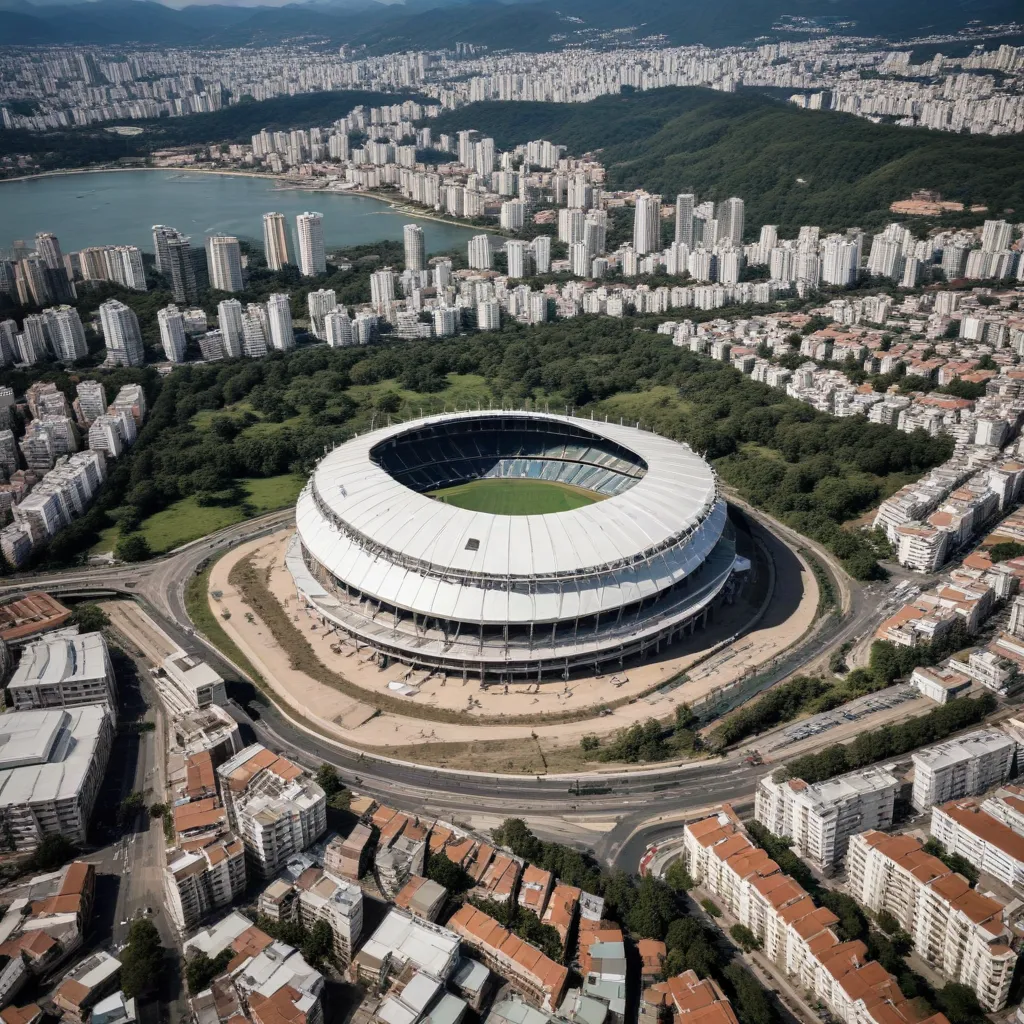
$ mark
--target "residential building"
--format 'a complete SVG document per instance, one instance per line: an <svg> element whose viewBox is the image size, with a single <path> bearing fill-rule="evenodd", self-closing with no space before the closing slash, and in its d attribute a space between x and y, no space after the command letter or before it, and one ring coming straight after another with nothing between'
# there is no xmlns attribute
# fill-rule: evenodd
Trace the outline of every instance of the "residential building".
<svg viewBox="0 0 1024 1024"><path fill-rule="evenodd" d="M113 735L111 720L102 704L90 704L63 710L17 711L0 716L0 821L12 837L16 850L33 851L45 835L60 833L78 845L86 844L88 824L110 752Z"/></svg>
<svg viewBox="0 0 1024 1024"><path fill-rule="evenodd" d="M304 276L317 276L326 272L326 264L323 222L323 214L316 212L305 212L298 215L296 219L300 273Z"/></svg>
<svg viewBox="0 0 1024 1024"><path fill-rule="evenodd" d="M473 237L468 244L468 264L471 269L488 270L492 268L492 254L489 236L482 234Z"/></svg>
<svg viewBox="0 0 1024 1024"><path fill-rule="evenodd" d="M180 363L184 361L187 344L187 338L185 330L184 318L178 307L172 304L158 311L157 316L162 346L166 357L171 363Z"/></svg>
<svg viewBox="0 0 1024 1024"><path fill-rule="evenodd" d="M945 703L965 694L973 686L971 677L955 667L960 663L951 662L941 667L918 667L912 673L909 681L925 696L939 703Z"/></svg>
<svg viewBox="0 0 1024 1024"><path fill-rule="evenodd" d="M568 976L567 969L551 960L537 949L511 933L496 921L470 904L464 904L449 921L449 928L477 953L488 968L506 979L511 987L530 1003L550 1012L558 1007L565 992Z"/></svg>
<svg viewBox="0 0 1024 1024"><path fill-rule="evenodd" d="M275 271L281 270L289 261L288 256L287 231L284 213L270 212L263 215L264 248L268 269Z"/></svg>
<svg viewBox="0 0 1024 1024"><path fill-rule="evenodd" d="M633 242L633 249L640 255L661 251L661 196L641 192L636 194Z"/></svg>
<svg viewBox="0 0 1024 1024"><path fill-rule="evenodd" d="M289 351L295 348L295 339L289 297L284 293L276 293L269 296L267 302L267 313L269 322L271 347L278 351Z"/></svg>
<svg viewBox="0 0 1024 1024"><path fill-rule="evenodd" d="M322 1024L324 979L320 972L311 967L297 950L286 943L274 940L238 912L233 912L214 925L197 933L184 945L185 958L200 950L213 961L225 950L232 950L231 970L212 981L210 988L193 998L193 1010L200 1022L249 1020L254 1024Z"/></svg>
<svg viewBox="0 0 1024 1024"><path fill-rule="evenodd" d="M987 812L994 809L988 800L980 807L974 800L958 800L932 808L929 830L932 836L940 842L949 853L963 856L974 866L1019 891L1024 887L1024 837L1015 828Z"/></svg>
<svg viewBox="0 0 1024 1024"><path fill-rule="evenodd" d="M183 651L178 651L165 659L158 670L162 681L169 685L184 708L200 710L211 705L223 705L227 703L227 697L224 680L208 663L199 660Z"/></svg>
<svg viewBox="0 0 1024 1024"><path fill-rule="evenodd" d="M924 811L936 805L962 797L977 794L1008 779L1017 744L1003 732L992 729L980 729L959 737L915 752L912 756L914 771L912 802L917 811Z"/></svg>
<svg viewBox="0 0 1024 1024"><path fill-rule="evenodd" d="M114 673L104 635L100 632L70 635L52 635L28 644L23 650L18 665L8 686L9 697L16 711L75 707L91 704L102 705L115 723L117 716L117 691Z"/></svg>
<svg viewBox="0 0 1024 1024"><path fill-rule="evenodd" d="M1012 934L1004 922L1005 906L990 897L974 891L966 879L950 870L941 860L924 852L920 840L908 835L891 836L874 830L852 837L847 860L848 893L874 913L889 911L912 938L914 948L923 959L950 980L973 988L983 1009L993 1013L1005 1006L1017 957L1011 948Z"/></svg>
<svg viewBox="0 0 1024 1024"><path fill-rule="evenodd" d="M683 860L690 874L741 923L750 929L761 943L763 955L776 964L797 986L825 1005L833 1017L847 1024L909 1024L920 1016L915 1007L902 993L896 979L868 957L867 947L860 941L842 942L837 934L838 917L825 907L817 907L811 897L770 858L743 835L731 810L723 807L722 812L684 827ZM948 1024L945 1017L939 1014L927 1019L928 1024Z"/></svg>
<svg viewBox="0 0 1024 1024"><path fill-rule="evenodd" d="M252 744L217 768L222 795L233 830L242 838L255 872L263 877L273 877L294 853L303 850L317 840L326 829L326 794L300 767L257 744Z"/></svg>
<svg viewBox="0 0 1024 1024"><path fill-rule="evenodd" d="M240 292L243 288L243 281L241 252L238 240L235 236L214 235L209 237L206 244L208 269L211 289L227 292Z"/></svg>
<svg viewBox="0 0 1024 1024"><path fill-rule="evenodd" d="M425 250L425 243L423 230L418 224L406 224L403 229L405 268L415 272L423 271L426 267Z"/></svg>
<svg viewBox="0 0 1024 1024"><path fill-rule="evenodd" d="M235 836L228 836L201 846L197 849L174 848L167 851L164 876L165 905L171 918L181 935L190 934L212 910L228 906L245 892L247 881L244 845Z"/></svg>
<svg viewBox="0 0 1024 1024"><path fill-rule="evenodd" d="M336 294L333 289L319 289L308 293L307 302L311 333L319 340L327 340L325 320L328 314L338 309Z"/></svg>
<svg viewBox="0 0 1024 1024"><path fill-rule="evenodd" d="M395 897L395 903L399 908L427 921L436 921L444 907L448 894L445 888L432 880L414 874Z"/></svg>
<svg viewBox="0 0 1024 1024"><path fill-rule="evenodd" d="M62 1012L63 1019L81 1024L88 1019L91 1008L104 996L115 989L122 963L104 951L100 950L79 963L67 974L52 996L53 1005Z"/></svg>
<svg viewBox="0 0 1024 1024"><path fill-rule="evenodd" d="M832 867L844 857L850 836L867 829L885 828L892 824L895 798L899 787L899 781L885 768L870 768L810 785L799 779L775 782L770 774L758 783L755 795L755 819L775 835L791 837L796 853L823 868Z"/></svg>
<svg viewBox="0 0 1024 1024"><path fill-rule="evenodd" d="M67 305L61 305L43 310L44 329L52 352L56 359L70 364L89 355L84 330L77 308Z"/></svg>
<svg viewBox="0 0 1024 1024"><path fill-rule="evenodd" d="M442 927L392 907L387 912L382 922L352 959L351 972L352 977L378 984L387 976L396 977L408 969L427 973L443 981L451 976L459 961L460 937L452 929Z"/></svg>
<svg viewBox="0 0 1024 1024"><path fill-rule="evenodd" d="M324 920L331 928L333 939L333 954L340 965L345 968L350 964L362 934L363 924L363 892L357 884L336 878L314 868L302 874L295 883L298 890L297 909L300 924L309 931L318 920Z"/></svg>
<svg viewBox="0 0 1024 1024"><path fill-rule="evenodd" d="M111 365L142 366L145 360L145 352L138 320L134 310L118 300L110 299L99 306L102 331L106 348L106 362Z"/></svg>

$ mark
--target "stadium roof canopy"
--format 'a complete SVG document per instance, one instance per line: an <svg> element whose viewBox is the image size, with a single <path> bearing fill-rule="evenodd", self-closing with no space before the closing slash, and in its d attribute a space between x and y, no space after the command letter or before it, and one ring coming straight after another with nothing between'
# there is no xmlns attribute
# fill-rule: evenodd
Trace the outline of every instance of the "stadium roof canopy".
<svg viewBox="0 0 1024 1024"><path fill-rule="evenodd" d="M323 513L325 506L332 519L358 537L364 550L378 548L439 569L507 579L570 575L643 561L693 531L709 516L718 499L715 476L709 465L684 444L650 433L612 423L537 412L450 413L375 430L341 445L320 461L311 482L321 505L299 501L299 530L309 542L319 530L331 528ZM615 496L574 510L540 515L510 516L468 511L408 489L371 459L371 448L392 437L435 423L449 427L463 419L468 429L489 415L549 424L554 432L566 426L622 445L646 464L647 472L634 486Z"/></svg>

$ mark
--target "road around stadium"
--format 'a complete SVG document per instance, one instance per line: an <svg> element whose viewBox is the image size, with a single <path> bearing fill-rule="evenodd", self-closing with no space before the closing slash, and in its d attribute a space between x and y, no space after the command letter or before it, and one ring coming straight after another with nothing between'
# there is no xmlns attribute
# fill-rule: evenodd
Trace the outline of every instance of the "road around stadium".
<svg viewBox="0 0 1024 1024"><path fill-rule="evenodd" d="M643 766L624 771L549 773L526 776L424 767L330 741L258 693L236 665L194 628L185 607L184 592L188 580L212 559L242 543L279 531L295 521L289 508L232 526L186 545L164 557L136 565L100 566L9 577L0 582L0 597L10 597L39 588L63 597L97 598L105 595L136 599L175 642L192 655L207 660L229 682L230 710L255 739L311 768L325 762L335 765L348 785L398 807L421 814L435 814L487 828L488 821L512 814L527 818L539 834L593 850L609 865L634 870L646 844L679 828L679 821L721 801L741 802L749 798L765 767L746 763L746 749L733 752L724 757L685 765ZM885 584L860 585L843 574L826 550L767 516L743 506L762 527L773 559L784 567L776 577L785 582L795 547L808 547L832 572L845 614L833 616L788 652L782 652L765 685L821 663L831 648L864 634L876 619L887 589ZM900 709L856 724L862 730L907 714ZM839 738L825 733L818 746L831 746Z"/></svg>
<svg viewBox="0 0 1024 1024"><path fill-rule="evenodd" d="M698 702L713 690L725 687L787 649L813 626L818 604L818 585L805 561L793 559L785 581L777 580L780 594L755 593L756 604L747 600L723 611L719 619L671 648L670 655L633 665L620 674L482 687L475 681L427 674L398 664L378 670L370 651L339 645L337 636L319 627L319 620L296 597L294 584L283 561L290 530L241 545L216 563L210 575L210 608L220 619L222 628L272 687L275 697L343 743L390 751L393 755L422 763L476 770L524 771L587 770L578 745L585 734L609 735L622 728L652 718L669 718L677 704ZM235 567L248 561L302 636L275 636L269 625L256 614L238 582ZM318 667L341 675L351 685L345 692L293 667L289 652L306 641L315 654ZM401 686L412 686L406 714L379 713L375 697L394 697ZM694 669L693 665L733 634L741 637L725 650ZM773 597L785 596L774 614L761 620L760 614ZM687 672L690 677L668 692L650 692ZM430 713L442 709L454 720L439 721ZM564 719L570 711L578 714L578 720L551 722L552 715ZM516 718L517 725L501 725L501 717ZM602 706L613 706L611 713L599 714Z"/></svg>

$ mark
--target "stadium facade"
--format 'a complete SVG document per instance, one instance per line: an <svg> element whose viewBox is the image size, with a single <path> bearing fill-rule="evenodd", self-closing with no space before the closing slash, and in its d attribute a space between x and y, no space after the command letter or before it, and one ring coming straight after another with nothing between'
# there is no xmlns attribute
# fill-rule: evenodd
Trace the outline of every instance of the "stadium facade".
<svg viewBox="0 0 1024 1024"><path fill-rule="evenodd" d="M735 574L750 568L739 556L713 469L686 445L628 426L536 412L491 411L447 414L378 429L338 446L320 462L296 503L297 532L288 547L287 562L300 596L331 627L374 650L382 667L390 661L493 681L533 680L611 668L653 653L706 621L709 607L735 587ZM431 498L428 493L484 477L558 482L591 492L595 502L570 511L537 515L495 515L468 510Z"/></svg>

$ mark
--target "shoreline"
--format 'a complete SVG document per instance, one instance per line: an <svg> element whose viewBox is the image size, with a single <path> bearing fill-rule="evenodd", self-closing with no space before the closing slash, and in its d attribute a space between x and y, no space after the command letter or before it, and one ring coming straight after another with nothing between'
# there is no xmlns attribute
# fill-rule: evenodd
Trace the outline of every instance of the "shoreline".
<svg viewBox="0 0 1024 1024"><path fill-rule="evenodd" d="M396 198L359 189L339 190L296 183L285 175L270 174L250 171L204 168L151 167L96 167L55 170L0 179L0 186L9 183L71 175L132 172L137 171L162 172L185 174L204 174L253 178L288 184L288 188L276 188L271 191L300 191L344 197L348 196L372 199L386 204L392 211L413 219L430 221L463 230L503 237L510 237L498 226L491 228L450 219L430 212L415 210L406 203L399 203Z"/></svg>
<svg viewBox="0 0 1024 1024"><path fill-rule="evenodd" d="M147 167L96 167L55 170L20 176L0 178L0 185L10 182L19 182L59 176L98 173L116 173L138 171L162 171L167 172L213 174L247 177L278 181L287 180L284 176L247 171L225 170L206 168Z"/></svg>

